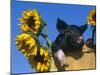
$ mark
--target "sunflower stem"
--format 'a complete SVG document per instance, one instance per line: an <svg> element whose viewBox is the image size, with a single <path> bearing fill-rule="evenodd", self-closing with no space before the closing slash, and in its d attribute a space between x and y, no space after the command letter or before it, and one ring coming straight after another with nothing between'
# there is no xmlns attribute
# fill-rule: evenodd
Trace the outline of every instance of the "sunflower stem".
<svg viewBox="0 0 100 75"><path fill-rule="evenodd" d="M51 53L51 48L50 50L51 46L51 42L48 37L44 34L41 34L41 35L45 40L47 44L49 52Z"/></svg>
<svg viewBox="0 0 100 75"><path fill-rule="evenodd" d="M43 25L43 29L45 33L46 34L41 33L41 35L45 40L47 44L48 50L51 54L51 42L48 37L48 33L47 26L46 22L42 20Z"/></svg>

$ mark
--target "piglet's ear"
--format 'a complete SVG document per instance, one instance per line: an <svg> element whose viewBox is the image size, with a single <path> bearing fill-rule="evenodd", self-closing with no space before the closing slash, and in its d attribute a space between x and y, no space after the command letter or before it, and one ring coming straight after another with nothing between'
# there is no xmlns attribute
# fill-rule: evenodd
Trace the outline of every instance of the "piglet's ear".
<svg viewBox="0 0 100 75"><path fill-rule="evenodd" d="M65 31L68 27L68 25L62 20L58 18L57 19L57 26L56 24L57 29L60 33L64 33Z"/></svg>
<svg viewBox="0 0 100 75"><path fill-rule="evenodd" d="M82 26L80 26L81 33L83 34L87 28L89 26L86 24Z"/></svg>

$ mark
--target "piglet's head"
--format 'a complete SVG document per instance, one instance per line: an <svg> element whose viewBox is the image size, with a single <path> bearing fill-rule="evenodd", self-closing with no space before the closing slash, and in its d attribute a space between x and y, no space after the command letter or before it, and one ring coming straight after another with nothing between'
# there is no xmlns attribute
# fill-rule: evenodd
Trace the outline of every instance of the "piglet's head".
<svg viewBox="0 0 100 75"><path fill-rule="evenodd" d="M59 30L59 34L63 34L64 36L64 41L66 42L66 46L67 44L70 48L74 49L72 48L77 49L81 49L84 43L84 41L83 36L82 36L85 31L87 28L87 24L81 25L83 26L73 25L69 25L62 20L58 18L57 21L57 27L56 25L58 32Z"/></svg>

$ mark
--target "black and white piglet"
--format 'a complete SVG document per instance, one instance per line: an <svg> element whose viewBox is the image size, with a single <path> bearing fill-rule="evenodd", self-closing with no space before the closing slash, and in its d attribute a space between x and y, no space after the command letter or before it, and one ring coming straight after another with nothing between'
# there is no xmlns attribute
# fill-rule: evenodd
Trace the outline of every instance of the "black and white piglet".
<svg viewBox="0 0 100 75"><path fill-rule="evenodd" d="M57 29L59 32L59 34L56 39L52 44L51 48L53 53L54 53L54 57L55 57L59 60L61 68L62 67L66 65L66 58L65 60L66 56L65 54L67 53L67 50L73 51L77 51L82 50L82 45L83 47L84 41L83 36L82 36L84 32L87 28L87 24L86 24L82 26L73 25L69 25L62 20L58 18L57 21Z"/></svg>

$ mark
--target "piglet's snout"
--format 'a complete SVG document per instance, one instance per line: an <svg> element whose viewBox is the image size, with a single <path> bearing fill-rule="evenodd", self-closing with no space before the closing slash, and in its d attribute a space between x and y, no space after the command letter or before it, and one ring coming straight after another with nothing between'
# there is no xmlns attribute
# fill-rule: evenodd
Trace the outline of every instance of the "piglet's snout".
<svg viewBox="0 0 100 75"><path fill-rule="evenodd" d="M80 44L84 42L84 40L82 36L81 36L77 39L77 43Z"/></svg>

